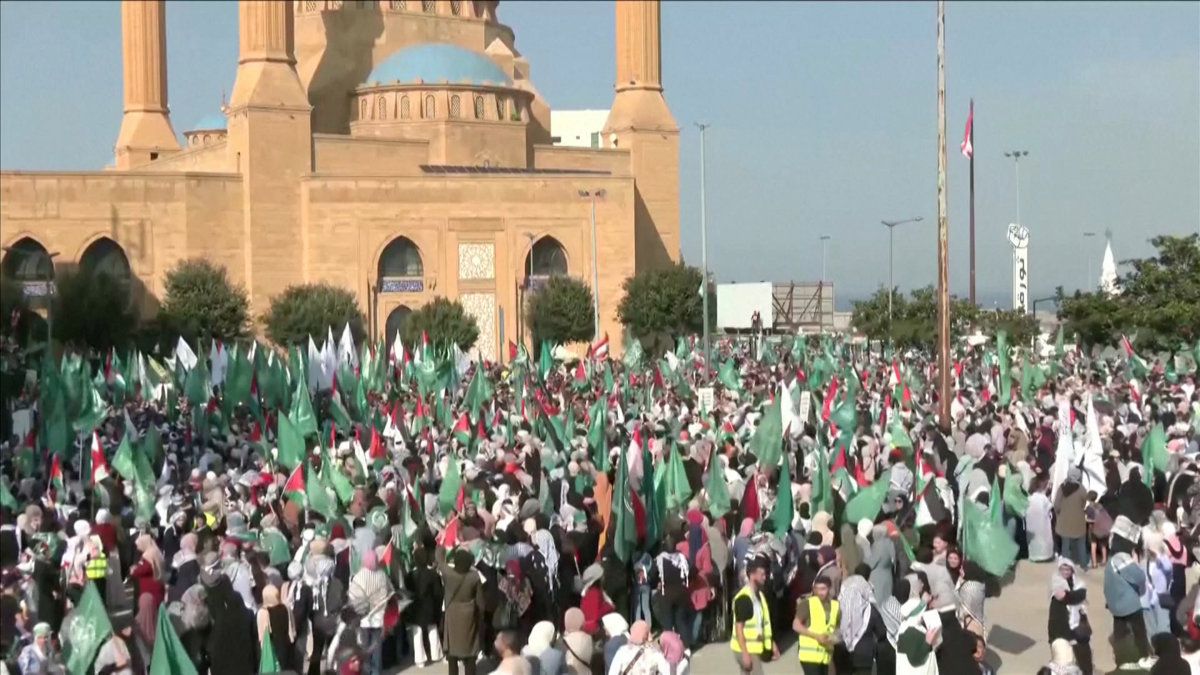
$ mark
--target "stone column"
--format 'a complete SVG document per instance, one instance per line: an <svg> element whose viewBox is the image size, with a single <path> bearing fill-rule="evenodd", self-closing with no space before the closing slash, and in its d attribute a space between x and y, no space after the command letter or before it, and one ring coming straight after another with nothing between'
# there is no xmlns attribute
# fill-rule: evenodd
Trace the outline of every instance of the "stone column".
<svg viewBox="0 0 1200 675"><path fill-rule="evenodd" d="M284 0L270 0L248 1L243 0L238 3L239 49L239 65L255 61L276 61L295 64L292 40L293 14L291 10L291 3Z"/></svg>
<svg viewBox="0 0 1200 675"><path fill-rule="evenodd" d="M115 149L116 167L125 169L157 159L161 152L179 150L178 142L170 122L167 104L167 84L165 18L165 0L123 0L121 4L124 114Z"/></svg>
<svg viewBox="0 0 1200 675"><path fill-rule="evenodd" d="M632 88L661 89L660 4L658 0L617 0L616 4L616 91L621 91Z"/></svg>

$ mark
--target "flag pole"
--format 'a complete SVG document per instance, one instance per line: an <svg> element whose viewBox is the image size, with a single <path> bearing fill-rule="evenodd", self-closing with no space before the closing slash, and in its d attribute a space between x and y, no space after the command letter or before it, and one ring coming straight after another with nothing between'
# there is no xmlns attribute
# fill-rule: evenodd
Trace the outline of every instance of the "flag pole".
<svg viewBox="0 0 1200 675"><path fill-rule="evenodd" d="M939 351L938 365L939 427L948 431L950 427L950 357L949 340L950 316L948 281L948 231L946 186L947 178L946 171L947 165L945 115L945 0L938 0L936 25L937 35L937 198L938 240L937 254L938 262L938 295L937 299Z"/></svg>
<svg viewBox="0 0 1200 675"><path fill-rule="evenodd" d="M975 239L975 203L974 144L973 97L970 103L969 116L971 120L971 126L969 132L969 140L972 150L970 158L969 179L969 247L970 251L969 300L972 305L976 305L976 262Z"/></svg>

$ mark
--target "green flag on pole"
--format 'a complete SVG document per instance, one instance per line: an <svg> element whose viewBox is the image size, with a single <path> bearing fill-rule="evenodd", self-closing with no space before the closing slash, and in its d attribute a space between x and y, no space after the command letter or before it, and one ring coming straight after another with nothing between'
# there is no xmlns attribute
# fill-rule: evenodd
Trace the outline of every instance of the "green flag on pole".
<svg viewBox="0 0 1200 675"><path fill-rule="evenodd" d="M148 675L196 675L197 671L190 657L181 642L170 621L164 605L160 605L158 609L157 627L155 633L155 640ZM267 642L269 649L269 632Z"/></svg>
<svg viewBox="0 0 1200 675"><path fill-rule="evenodd" d="M64 621L61 630L64 658L68 675L85 675L90 669L98 651L112 633L112 627L103 601L94 583L90 579L86 584L78 605Z"/></svg>

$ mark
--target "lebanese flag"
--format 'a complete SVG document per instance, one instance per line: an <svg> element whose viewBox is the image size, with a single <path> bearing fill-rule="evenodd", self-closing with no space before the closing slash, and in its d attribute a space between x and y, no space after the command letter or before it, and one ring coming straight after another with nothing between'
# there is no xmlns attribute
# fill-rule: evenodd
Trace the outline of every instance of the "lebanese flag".
<svg viewBox="0 0 1200 675"><path fill-rule="evenodd" d="M98 434L94 429L91 451L91 482L93 487L110 475L110 471L102 450Z"/></svg>
<svg viewBox="0 0 1200 675"><path fill-rule="evenodd" d="M608 357L609 349L609 339L606 332L601 338L591 345L589 352L589 358L594 359L605 359Z"/></svg>
<svg viewBox="0 0 1200 675"><path fill-rule="evenodd" d="M971 159L973 155L972 130L973 122L973 98L970 104L970 108L965 127L963 140L960 145L960 149L964 157Z"/></svg>

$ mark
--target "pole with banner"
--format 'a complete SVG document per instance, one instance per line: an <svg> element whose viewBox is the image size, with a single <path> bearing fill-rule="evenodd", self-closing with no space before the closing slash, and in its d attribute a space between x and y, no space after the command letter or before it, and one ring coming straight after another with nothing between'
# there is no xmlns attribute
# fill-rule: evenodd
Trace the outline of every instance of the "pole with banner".
<svg viewBox="0 0 1200 675"><path fill-rule="evenodd" d="M1029 313L1029 230L1025 227L1015 223L1008 226L1008 239L1013 251L1012 305L1014 310L1024 313Z"/></svg>

